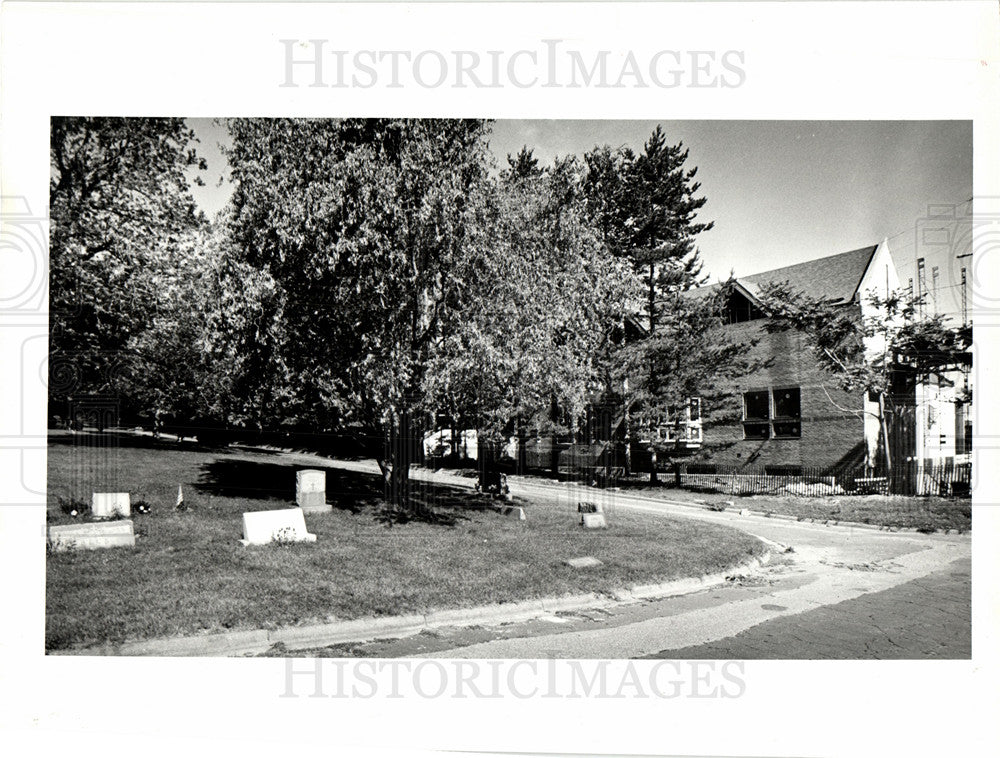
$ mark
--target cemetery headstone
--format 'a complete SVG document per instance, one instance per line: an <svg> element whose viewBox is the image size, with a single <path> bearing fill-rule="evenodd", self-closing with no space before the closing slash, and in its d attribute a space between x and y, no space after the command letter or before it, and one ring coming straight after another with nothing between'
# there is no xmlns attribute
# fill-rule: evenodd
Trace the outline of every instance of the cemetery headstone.
<svg viewBox="0 0 1000 758"><path fill-rule="evenodd" d="M526 521L526 513L523 507L506 506L502 510L503 515L508 516L512 516L521 521Z"/></svg>
<svg viewBox="0 0 1000 758"><path fill-rule="evenodd" d="M297 470L296 477L296 504L306 512L322 512L332 510L332 506L326 503L326 471L311 469Z"/></svg>
<svg viewBox="0 0 1000 758"><path fill-rule="evenodd" d="M93 493L91 511L94 518L115 518L119 517L126 518L131 515L130 498L129 492L123 493Z"/></svg>
<svg viewBox="0 0 1000 758"><path fill-rule="evenodd" d="M585 556L563 560L565 564L571 567L579 569L597 567L603 565L603 562L596 558L591 556Z"/></svg>
<svg viewBox="0 0 1000 758"><path fill-rule="evenodd" d="M245 546L267 544L274 542L313 542L317 539L316 535L307 532L303 510L297 507L270 511L249 512L243 513L243 539L239 541Z"/></svg>
<svg viewBox="0 0 1000 758"><path fill-rule="evenodd" d="M584 513L582 516L582 526L587 529L591 529L608 528L604 513Z"/></svg>
<svg viewBox="0 0 1000 758"><path fill-rule="evenodd" d="M133 524L132 520L119 520L110 522L98 522L49 527L49 543L52 549L58 551L78 549L98 549L124 546L135 547Z"/></svg>

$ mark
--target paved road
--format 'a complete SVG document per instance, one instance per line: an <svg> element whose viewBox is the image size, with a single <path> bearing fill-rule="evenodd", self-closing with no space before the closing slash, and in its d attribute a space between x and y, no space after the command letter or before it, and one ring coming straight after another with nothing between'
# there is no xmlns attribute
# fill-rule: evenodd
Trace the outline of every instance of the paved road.
<svg viewBox="0 0 1000 758"><path fill-rule="evenodd" d="M888 532L856 527L830 526L711 511L620 493L602 493L610 519L618 508L726 524L771 542L777 556L769 566L748 576L735 577L727 586L686 596L617 606L609 609L553 615L532 621L484 628L441 629L406 639L345 646L312 652L333 655L414 656L457 658L637 658L641 657L770 659L777 658L970 658L971 539L967 536ZM572 502L583 499L578 488L511 477L512 490L526 497ZM420 471L417 476L451 484L472 485L469 479ZM367 470L368 461L342 464L358 470ZM592 501L598 491L588 489Z"/></svg>
<svg viewBox="0 0 1000 758"><path fill-rule="evenodd" d="M971 655L971 580L969 560L961 560L944 569L887 590L866 594L854 599L762 623L736 635L694 646L665 650L650 657L676 659L925 659L969 659Z"/></svg>

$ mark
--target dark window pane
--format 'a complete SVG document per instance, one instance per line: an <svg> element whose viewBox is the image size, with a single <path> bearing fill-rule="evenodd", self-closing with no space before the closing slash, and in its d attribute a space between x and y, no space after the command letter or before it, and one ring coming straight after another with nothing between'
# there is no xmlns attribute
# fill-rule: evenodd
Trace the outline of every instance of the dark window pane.
<svg viewBox="0 0 1000 758"><path fill-rule="evenodd" d="M800 418L800 390L797 388L787 388L773 390L774 400L774 418L795 419Z"/></svg>
<svg viewBox="0 0 1000 758"><path fill-rule="evenodd" d="M690 421L696 421L700 419L700 398L692 398L689 400L690 416Z"/></svg>
<svg viewBox="0 0 1000 758"><path fill-rule="evenodd" d="M750 440L765 440L770 438L770 426L767 422L762 423L756 422L744 422L744 438Z"/></svg>
<svg viewBox="0 0 1000 758"><path fill-rule="evenodd" d="M801 438L801 433L800 423L788 421L783 422L775 421L773 425L775 438Z"/></svg>
<svg viewBox="0 0 1000 758"><path fill-rule="evenodd" d="M769 417L768 391L744 392L744 420L767 420Z"/></svg>

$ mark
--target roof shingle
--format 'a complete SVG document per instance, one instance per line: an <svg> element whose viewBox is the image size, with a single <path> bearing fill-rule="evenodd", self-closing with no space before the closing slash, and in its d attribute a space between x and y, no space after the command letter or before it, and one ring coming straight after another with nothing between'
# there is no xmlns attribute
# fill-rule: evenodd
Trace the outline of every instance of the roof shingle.
<svg viewBox="0 0 1000 758"><path fill-rule="evenodd" d="M873 245L854 250L752 275L736 278L750 294L757 296L765 283L781 283L787 281L792 289L813 298L830 300L842 303L849 302L854 296L878 246ZM692 295L704 294L720 285L715 284L689 291Z"/></svg>

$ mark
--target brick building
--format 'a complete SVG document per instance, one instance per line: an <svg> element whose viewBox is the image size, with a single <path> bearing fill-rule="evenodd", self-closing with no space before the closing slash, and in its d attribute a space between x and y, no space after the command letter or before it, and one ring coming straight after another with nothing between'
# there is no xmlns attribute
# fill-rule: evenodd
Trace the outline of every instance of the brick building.
<svg viewBox="0 0 1000 758"><path fill-rule="evenodd" d="M729 468L791 473L820 470L826 474L849 473L880 461L880 432L876 405L862 393L847 393L839 388L836 378L819 367L803 335L795 330L770 334L761 328L766 317L757 298L764 283L785 283L811 297L826 299L856 312L858 318L870 315L866 295L871 292L884 296L891 291L910 288L927 299L926 308L952 317L951 324L969 323L964 309L951 315L943 306L947 301L944 286L938 283L938 273L963 251L953 246L933 257L925 247L916 249L923 257L910 261L915 248L898 236L875 245L737 279L727 310L727 329L736 341L758 340L749 355L762 367L731 385L742 412L738 423L705 423L702 461ZM911 464L915 473L938 463L965 464L971 445L971 398L968 371L956 371L908 389L898 399L889 436L895 464ZM964 304L965 293L953 287L947 297ZM898 272L920 271L919 279L902 281ZM923 271L935 272L930 282L924 282ZM960 269L961 281L965 287L965 270ZM952 229L951 239L962 238ZM936 225L938 235L945 224Z"/></svg>
<svg viewBox="0 0 1000 758"><path fill-rule="evenodd" d="M812 297L821 297L855 310L861 318L864 293L872 289L882 292L900 286L892 260L885 245L876 245L738 279L727 308L727 329L736 341L747 342L757 340L749 355L761 368L733 383L732 392L741 397L742 419L734 424L706 424L703 432L705 443L703 459L721 465L790 472L805 467L835 471L839 468L854 468L865 461L868 445L878 444L878 427L865 422L864 397L850 395L837 387L836 379L818 366L802 334L793 330L770 334L761 329L764 317L757 297L766 282L786 283Z"/></svg>

